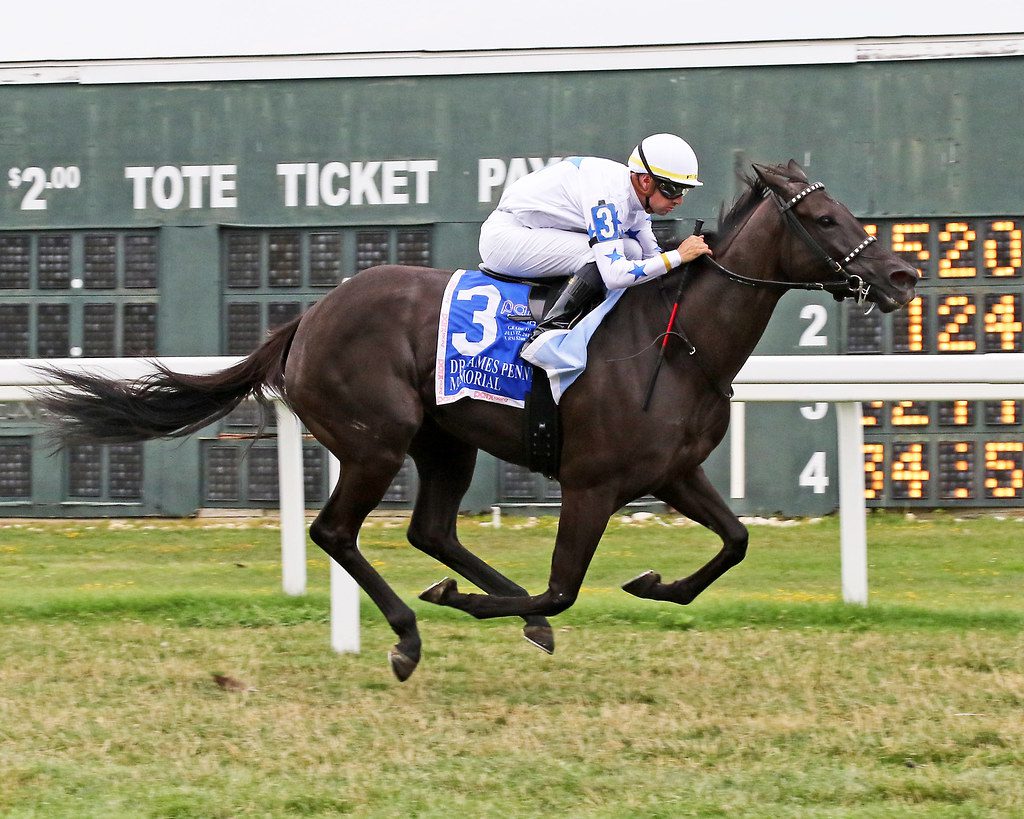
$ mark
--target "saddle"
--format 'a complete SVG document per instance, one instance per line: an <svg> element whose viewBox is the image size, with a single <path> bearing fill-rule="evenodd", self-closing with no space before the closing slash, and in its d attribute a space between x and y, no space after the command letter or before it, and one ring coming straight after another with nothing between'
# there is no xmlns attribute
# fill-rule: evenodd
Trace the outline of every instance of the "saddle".
<svg viewBox="0 0 1024 819"><path fill-rule="evenodd" d="M550 479L558 479L562 442L560 416L552 395L547 374L543 369L531 364L533 368L531 392L526 396L523 426L523 436L528 456L528 468ZM530 285L529 298L530 316L509 317L513 320L539 322L554 301L568 277L555 277L542 280L526 280L509 276L492 271L480 266L480 270L488 276L503 281L522 283Z"/></svg>
<svg viewBox="0 0 1024 819"><path fill-rule="evenodd" d="M477 268L489 277L502 281L530 285L528 301L531 316L517 316L508 318L515 321L530 321L539 322L556 298L569 276L548 277L543 279L525 279L511 276L493 271L481 265Z"/></svg>

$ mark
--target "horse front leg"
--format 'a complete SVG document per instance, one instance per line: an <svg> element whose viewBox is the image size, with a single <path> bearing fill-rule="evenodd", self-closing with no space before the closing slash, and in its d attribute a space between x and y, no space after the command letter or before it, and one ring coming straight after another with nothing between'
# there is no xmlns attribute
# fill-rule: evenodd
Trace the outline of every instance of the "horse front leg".
<svg viewBox="0 0 1024 819"><path fill-rule="evenodd" d="M457 524L460 502L471 484L477 452L476 448L442 431L428 418L412 443L410 453L416 464L420 480L417 496L408 531L408 539L413 546L436 559L464 577L489 594L526 597L528 592L467 549L457 538ZM554 653L555 643L552 629L544 617L534 615L525 617L524 636L527 641L550 654Z"/></svg>
<svg viewBox="0 0 1024 819"><path fill-rule="evenodd" d="M615 499L608 496L607 491L588 490L582 491L568 490L564 492L547 590L539 594L528 596L501 596L458 592L456 581L446 578L423 592L419 597L429 602L462 610L479 619L486 619L504 616L553 616L565 611L575 602L590 562L611 515L615 510Z"/></svg>
<svg viewBox="0 0 1024 819"><path fill-rule="evenodd" d="M723 540L722 548L709 562L688 577L669 583L662 582L660 574L648 570L621 587L629 593L642 598L672 601L686 606L729 569L742 561L746 553L749 536L746 528L729 508L707 478L702 468L698 466L694 471L655 491L654 495L686 516L716 533Z"/></svg>

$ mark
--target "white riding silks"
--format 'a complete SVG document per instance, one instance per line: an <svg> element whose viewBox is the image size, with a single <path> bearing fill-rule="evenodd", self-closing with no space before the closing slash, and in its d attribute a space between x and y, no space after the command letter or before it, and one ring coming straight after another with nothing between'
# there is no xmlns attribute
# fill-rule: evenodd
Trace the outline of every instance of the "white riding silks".
<svg viewBox="0 0 1024 819"><path fill-rule="evenodd" d="M596 243L593 248L597 265L606 287L610 290L621 289L633 286L660 276L681 264L681 256L677 250L667 251L643 260L636 260L627 258L622 237Z"/></svg>

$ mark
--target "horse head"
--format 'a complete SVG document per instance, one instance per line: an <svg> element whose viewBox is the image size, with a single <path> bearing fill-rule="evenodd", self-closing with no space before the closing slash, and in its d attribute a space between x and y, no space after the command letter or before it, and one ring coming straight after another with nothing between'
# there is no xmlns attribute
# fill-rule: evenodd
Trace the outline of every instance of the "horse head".
<svg viewBox="0 0 1024 819"><path fill-rule="evenodd" d="M758 183L775 205L789 234L785 260L785 274L795 282L819 282L839 300L850 297L873 302L884 312L892 312L913 300L919 275L916 269L893 253L879 246L845 205L832 198L820 183L811 183L802 167L793 159L785 166L753 165Z"/></svg>

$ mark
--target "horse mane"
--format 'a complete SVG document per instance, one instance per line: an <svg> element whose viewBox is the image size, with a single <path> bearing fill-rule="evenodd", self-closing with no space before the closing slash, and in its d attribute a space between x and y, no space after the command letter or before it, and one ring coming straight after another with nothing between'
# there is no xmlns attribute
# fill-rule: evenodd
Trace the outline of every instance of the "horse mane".
<svg viewBox="0 0 1024 819"><path fill-rule="evenodd" d="M736 199L727 212L724 203L719 213L718 224L714 230L705 232L705 238L709 246L716 252L723 250L728 246L756 208L769 192L769 188L758 176L749 174L737 174L740 180L746 188ZM772 173L788 178L794 178L788 166L780 165L767 166Z"/></svg>

